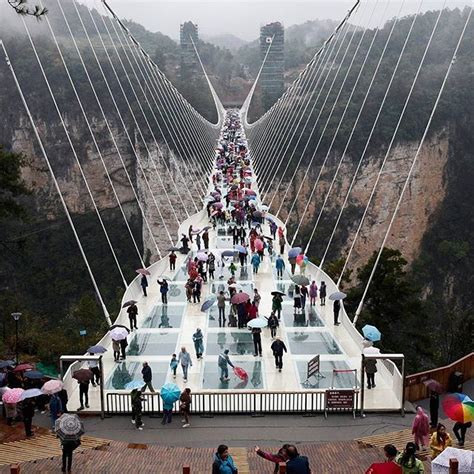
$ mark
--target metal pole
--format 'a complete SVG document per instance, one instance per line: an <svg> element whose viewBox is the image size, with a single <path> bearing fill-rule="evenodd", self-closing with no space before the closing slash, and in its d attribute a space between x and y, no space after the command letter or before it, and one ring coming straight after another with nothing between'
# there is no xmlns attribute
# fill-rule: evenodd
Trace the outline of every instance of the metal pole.
<svg viewBox="0 0 474 474"><path fill-rule="evenodd" d="M360 405L360 409L361 417L365 417L364 410L364 404L365 384L365 373L364 369L365 361L365 357L363 353L362 355L361 370L361 390Z"/></svg>
<svg viewBox="0 0 474 474"><path fill-rule="evenodd" d="M99 360L100 380L100 390L101 410L101 419L105 419L104 404L104 382L103 369L103 365L102 356L100 356Z"/></svg>
<svg viewBox="0 0 474 474"><path fill-rule="evenodd" d="M15 320L16 332L16 360L17 366L19 361L18 346L18 319Z"/></svg>
<svg viewBox="0 0 474 474"><path fill-rule="evenodd" d="M402 387L401 406L401 414L403 418L405 415L404 402L405 404L405 360L403 357L402 362L402 374L401 372L402 380Z"/></svg>

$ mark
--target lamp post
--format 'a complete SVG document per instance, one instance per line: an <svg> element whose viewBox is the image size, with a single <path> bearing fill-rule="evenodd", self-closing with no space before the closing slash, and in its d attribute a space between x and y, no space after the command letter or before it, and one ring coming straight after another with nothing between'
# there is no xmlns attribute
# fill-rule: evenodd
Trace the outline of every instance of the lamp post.
<svg viewBox="0 0 474 474"><path fill-rule="evenodd" d="M18 355L18 324L19 320L22 315L22 313L18 312L14 312L16 313L12 313L11 315L15 321L16 339L15 349L16 351L16 362L18 365L19 360Z"/></svg>

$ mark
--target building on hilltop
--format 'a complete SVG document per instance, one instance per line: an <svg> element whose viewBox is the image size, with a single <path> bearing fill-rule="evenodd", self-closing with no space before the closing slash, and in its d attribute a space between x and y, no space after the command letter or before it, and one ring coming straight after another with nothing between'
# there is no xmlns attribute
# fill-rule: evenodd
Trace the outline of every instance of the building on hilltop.
<svg viewBox="0 0 474 474"><path fill-rule="evenodd" d="M260 51L262 62L265 57L270 44L270 50L260 76L260 84L262 92L262 101L264 110L268 110L283 93L284 89L284 26L279 22L274 22L261 27L260 34Z"/></svg>
<svg viewBox="0 0 474 474"><path fill-rule="evenodd" d="M180 25L180 64L181 76L182 78L195 77L200 71L198 60L193 43L197 46L199 38L198 31L198 25L190 21L188 21Z"/></svg>

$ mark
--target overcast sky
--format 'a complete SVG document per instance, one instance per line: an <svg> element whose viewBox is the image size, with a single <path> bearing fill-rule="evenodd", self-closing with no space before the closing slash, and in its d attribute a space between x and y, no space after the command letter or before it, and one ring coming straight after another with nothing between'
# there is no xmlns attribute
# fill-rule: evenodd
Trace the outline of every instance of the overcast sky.
<svg viewBox="0 0 474 474"><path fill-rule="evenodd" d="M175 39L179 38L179 27L182 22L190 20L199 25L200 34L207 37L229 32L248 41L258 38L260 26L273 21L281 21L286 27L316 19L342 19L356 0L297 0L293 2L286 0L259 0L255 1L225 0L204 1L194 0L106 0L120 17L134 20L152 31L159 31ZM360 7L368 9L377 2L377 10L381 11L387 9L386 17L390 18L398 13L402 4L402 0L362 0ZM439 9L444 4L444 0L404 0L403 14L414 13L422 2L422 10ZM469 0L447 0L446 5L451 8L460 7L470 4ZM99 0L79 0L91 6Z"/></svg>

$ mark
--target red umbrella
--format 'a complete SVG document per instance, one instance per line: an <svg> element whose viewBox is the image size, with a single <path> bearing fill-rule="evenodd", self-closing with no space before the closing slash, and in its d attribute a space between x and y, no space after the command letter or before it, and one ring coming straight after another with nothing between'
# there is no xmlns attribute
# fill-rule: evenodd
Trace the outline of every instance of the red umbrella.
<svg viewBox="0 0 474 474"><path fill-rule="evenodd" d="M141 268L136 270L136 273L144 275L151 275L151 273L147 270L143 268Z"/></svg>
<svg viewBox="0 0 474 474"><path fill-rule="evenodd" d="M474 421L474 401L470 399L467 395L459 393L454 393L448 395L443 399L442 404L443 409L445 413L451 420L462 423L466 423Z"/></svg>
<svg viewBox="0 0 474 474"><path fill-rule="evenodd" d="M259 251L263 250L264 246L262 241L261 240L257 238L254 243L256 250Z"/></svg>
<svg viewBox="0 0 474 474"><path fill-rule="evenodd" d="M247 373L243 368L239 367L234 367L233 371L236 376L240 379L242 380L246 380L248 379L248 375Z"/></svg>
<svg viewBox="0 0 474 474"><path fill-rule="evenodd" d="M233 304L238 304L243 303L250 299L250 297L247 293L243 292L239 292L232 297L231 302Z"/></svg>
<svg viewBox="0 0 474 474"><path fill-rule="evenodd" d="M13 371L14 372L23 372L29 370L33 370L34 368L31 364L25 363L17 366Z"/></svg>

